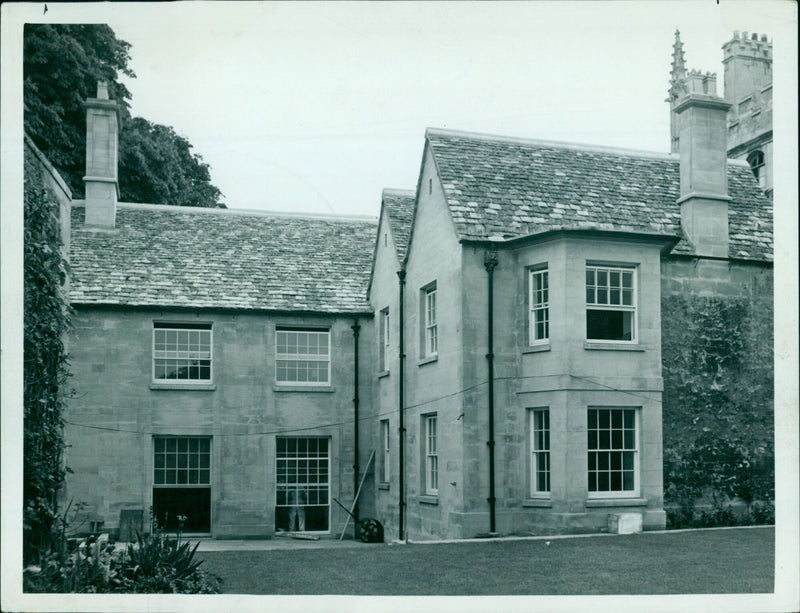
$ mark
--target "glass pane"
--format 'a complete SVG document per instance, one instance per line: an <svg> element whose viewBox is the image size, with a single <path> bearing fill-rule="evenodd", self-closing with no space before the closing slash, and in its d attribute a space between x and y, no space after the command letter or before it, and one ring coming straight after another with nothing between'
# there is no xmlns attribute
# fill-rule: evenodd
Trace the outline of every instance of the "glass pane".
<svg viewBox="0 0 800 613"><path fill-rule="evenodd" d="M622 437L623 431L621 430L612 430L611 447L613 449L622 449L623 435Z"/></svg>
<svg viewBox="0 0 800 613"><path fill-rule="evenodd" d="M624 410L624 427L627 429L633 429L635 426L635 410Z"/></svg>
<svg viewBox="0 0 800 613"><path fill-rule="evenodd" d="M597 410L588 410L588 429L595 429L597 426Z"/></svg>
<svg viewBox="0 0 800 613"><path fill-rule="evenodd" d="M623 420L623 412L618 410L611 411L611 424L612 428L622 428Z"/></svg>
<svg viewBox="0 0 800 613"><path fill-rule="evenodd" d="M635 449L635 431L631 430L624 430L624 449Z"/></svg>
<svg viewBox="0 0 800 613"><path fill-rule="evenodd" d="M632 288L633 282L632 283L633 275L633 271L624 271L622 274L622 284L624 288Z"/></svg>
<svg viewBox="0 0 800 613"><path fill-rule="evenodd" d="M634 456L633 452L625 452L622 454L623 458L623 470L629 471L634 469Z"/></svg>
<svg viewBox="0 0 800 613"><path fill-rule="evenodd" d="M622 474L619 472L611 472L610 475L610 491L622 491Z"/></svg>
<svg viewBox="0 0 800 613"><path fill-rule="evenodd" d="M610 425L610 410L599 410L599 427L604 429L608 429Z"/></svg>
<svg viewBox="0 0 800 613"><path fill-rule="evenodd" d="M155 438L154 441L154 446L155 452L164 452L165 442L163 438Z"/></svg>
<svg viewBox="0 0 800 613"><path fill-rule="evenodd" d="M609 453L598 453L598 470L605 471L609 469Z"/></svg>
<svg viewBox="0 0 800 613"><path fill-rule="evenodd" d="M171 452L175 452L176 448L176 440L173 438L167 438L166 441L166 451Z"/></svg>
<svg viewBox="0 0 800 613"><path fill-rule="evenodd" d="M597 491L609 491L609 474L605 472L602 472L597 474L598 480Z"/></svg>
<svg viewBox="0 0 800 613"><path fill-rule="evenodd" d="M623 490L626 491L630 491L634 490L634 473L631 471L627 471L623 473L623 481L624 479Z"/></svg>

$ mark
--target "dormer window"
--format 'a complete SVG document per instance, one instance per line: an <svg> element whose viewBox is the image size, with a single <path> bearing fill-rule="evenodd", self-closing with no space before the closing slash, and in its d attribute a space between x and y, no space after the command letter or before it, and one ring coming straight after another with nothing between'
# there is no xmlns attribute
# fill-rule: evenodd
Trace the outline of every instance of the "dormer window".
<svg viewBox="0 0 800 613"><path fill-rule="evenodd" d="M754 175L759 181L760 186L764 189L766 177L763 169L765 162L764 153L760 150L756 150L749 154L747 158L747 161Z"/></svg>

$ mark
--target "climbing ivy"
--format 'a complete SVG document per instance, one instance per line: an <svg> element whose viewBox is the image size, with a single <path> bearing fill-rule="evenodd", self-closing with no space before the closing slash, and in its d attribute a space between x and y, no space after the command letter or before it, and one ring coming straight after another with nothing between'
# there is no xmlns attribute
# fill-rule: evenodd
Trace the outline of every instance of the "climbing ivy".
<svg viewBox="0 0 800 613"><path fill-rule="evenodd" d="M662 340L664 387L663 421L664 425L664 475L665 501L690 509L699 497L710 497L715 506L720 507L736 495L747 501L774 499L772 311L768 295L756 288L743 288L742 295L737 297L669 296L662 304Z"/></svg>
<svg viewBox="0 0 800 613"><path fill-rule="evenodd" d="M64 289L67 277L67 264L62 255L58 201L44 185L41 168L31 153L26 148L24 190L24 438L23 452L24 560L30 561L47 552L58 515L58 496L65 477L65 468L63 464L64 438L62 413L64 405L67 376L67 361L63 341L69 328L69 309Z"/></svg>

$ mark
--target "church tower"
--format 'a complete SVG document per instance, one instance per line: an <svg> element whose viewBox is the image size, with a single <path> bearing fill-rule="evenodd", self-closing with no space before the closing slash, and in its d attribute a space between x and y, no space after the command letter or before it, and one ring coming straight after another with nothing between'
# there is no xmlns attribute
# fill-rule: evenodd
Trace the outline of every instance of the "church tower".
<svg viewBox="0 0 800 613"><path fill-rule="evenodd" d="M767 196L771 197L773 188L772 163L773 154L772 137L772 44L765 35L742 33L735 31L732 39L723 45L724 85L724 99L730 106L727 116L727 154L729 158L746 160ZM667 101L670 105L670 152L680 153L680 123L675 108L689 91L689 80L701 75L695 71L687 72L683 45L680 38L680 33L676 28ZM704 81L716 80L716 74L708 73L702 77Z"/></svg>
<svg viewBox="0 0 800 613"><path fill-rule="evenodd" d="M743 159L747 161L766 194L771 197L773 188L772 80L772 44L765 35L742 33L735 31L732 39L723 45L724 83L725 100L732 105L728 115L728 157L736 159Z"/></svg>

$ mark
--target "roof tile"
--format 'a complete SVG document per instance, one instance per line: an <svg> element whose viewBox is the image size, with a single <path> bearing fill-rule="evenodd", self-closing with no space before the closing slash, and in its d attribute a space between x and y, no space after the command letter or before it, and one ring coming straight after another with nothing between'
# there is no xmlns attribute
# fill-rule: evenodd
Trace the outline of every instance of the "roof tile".
<svg viewBox="0 0 800 613"><path fill-rule="evenodd" d="M492 234L501 233L508 239L555 229L587 228L681 235L679 196L679 157L673 156L514 139L428 129L427 136L456 229L461 239L485 239ZM728 164L730 257L766 261L772 261L772 203L761 191L748 167L738 164ZM693 248L684 237L674 249L674 253L693 254Z"/></svg>
<svg viewBox="0 0 800 613"><path fill-rule="evenodd" d="M120 204L117 210L116 229L112 231L93 231L83 226L84 207L73 206L72 216L70 300L76 304L94 304L280 310L338 313L369 312L369 305L365 299L370 267L370 255L376 229L376 221L335 218L310 218L225 211L213 213L179 207L153 207Z"/></svg>

